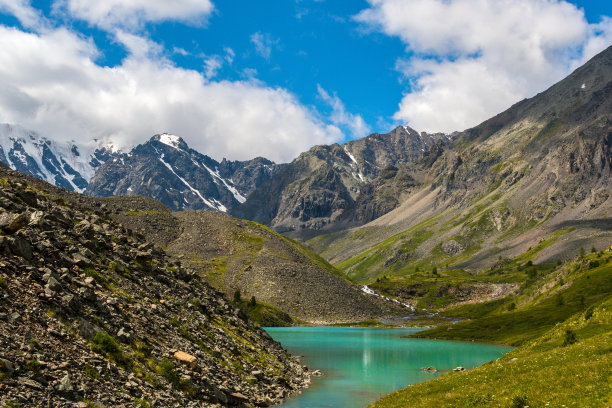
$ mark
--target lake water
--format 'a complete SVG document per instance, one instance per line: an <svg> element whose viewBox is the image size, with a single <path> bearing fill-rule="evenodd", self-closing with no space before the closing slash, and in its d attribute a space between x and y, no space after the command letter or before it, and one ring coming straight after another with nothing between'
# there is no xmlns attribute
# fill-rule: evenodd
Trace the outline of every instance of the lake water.
<svg viewBox="0 0 612 408"><path fill-rule="evenodd" d="M415 333L419 329L383 329L361 328L319 327L291 327L287 328L266 328L269 334L293 354L303 356L302 362L312 370L319 369L325 374L320 377L314 377L311 386L299 395L279 406L285 408L322 408L326 407L343 408L355 408L366 407L384 395L413 383L422 382L443 374L420 371L422 367L433 366L442 371L447 371L459 366L469 369L502 356L512 348L487 344L423 339L412 339L400 338L405 335Z"/></svg>

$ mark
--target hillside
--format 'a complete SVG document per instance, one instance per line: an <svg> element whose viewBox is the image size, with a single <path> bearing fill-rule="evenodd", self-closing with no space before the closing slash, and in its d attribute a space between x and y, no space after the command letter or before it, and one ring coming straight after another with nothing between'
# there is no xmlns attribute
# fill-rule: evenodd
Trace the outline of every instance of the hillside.
<svg viewBox="0 0 612 408"><path fill-rule="evenodd" d="M465 372L451 372L431 381L414 385L385 397L372 406L377 408L446 406L469 407L536 407L555 406L608 407L612 401L612 292L609 279L612 272L612 247L605 251L589 254L559 267L551 274L525 286L518 297L506 299L506 305L474 305L457 308L453 313L474 316L474 320L419 333L418 336L445 338L491 340L516 343L521 346L499 359ZM507 308L511 300L516 308Z"/></svg>
<svg viewBox="0 0 612 408"><path fill-rule="evenodd" d="M115 197L102 200L113 213L113 217L133 230L141 232L151 241L162 247L185 267L205 277L208 282L226 295L227 300L232 300L237 289L246 300L254 296L256 301L280 310L299 320L310 322L337 322L358 321L398 312L395 308L384 303L380 304L344 280L335 268L306 247L267 228L254 222L236 219L228 215L210 211L189 211L172 213L164 206L153 200L142 197Z"/></svg>
<svg viewBox="0 0 612 408"><path fill-rule="evenodd" d="M313 238L307 243L356 282L372 282L384 276L409 279L417 270L458 270L477 271L526 253L533 263L551 263L576 256L580 247L601 249L609 245L612 238L612 202L609 194L612 184L612 48L608 48L555 86L531 99L523 101L477 127L455 135L452 141L432 163L423 182L415 186L396 209L363 226Z"/></svg>
<svg viewBox="0 0 612 408"><path fill-rule="evenodd" d="M55 407L97 406L216 406L245 405L268 406L297 391L308 383L309 373L262 330L226 301L200 277L170 260L163 250L111 219L111 212L97 199L66 191L0 165L0 340L0 392L3 406L38 407L43 404Z"/></svg>

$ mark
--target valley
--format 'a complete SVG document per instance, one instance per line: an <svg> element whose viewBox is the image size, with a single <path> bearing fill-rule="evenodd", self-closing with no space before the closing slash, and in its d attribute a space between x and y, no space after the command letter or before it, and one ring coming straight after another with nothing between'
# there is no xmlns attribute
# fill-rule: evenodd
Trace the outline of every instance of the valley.
<svg viewBox="0 0 612 408"><path fill-rule="evenodd" d="M308 368L267 334L306 332L306 345L323 341L311 333L362 333L346 326L368 326L374 332L400 326L408 339L394 339L381 355L407 344L436 344L432 339L490 343L514 349L495 361L496 352L462 369L390 394L374 403L373 407L436 406L483 407L610 406L611 401L612 196L612 46L550 88L465 131L448 134L420 132L404 125L345 143L313 146L289 163L278 164L261 157L242 161L216 160L189 147L180 137L164 132L122 153L109 143L59 144L15 125L3 125L0 138L0 208L0 388L3 406L81 406L176 406L271 406L301 392L310 384L318 363ZM372 392L383 393L429 378L410 365L410 381ZM370 355L358 347L356 361Z"/></svg>

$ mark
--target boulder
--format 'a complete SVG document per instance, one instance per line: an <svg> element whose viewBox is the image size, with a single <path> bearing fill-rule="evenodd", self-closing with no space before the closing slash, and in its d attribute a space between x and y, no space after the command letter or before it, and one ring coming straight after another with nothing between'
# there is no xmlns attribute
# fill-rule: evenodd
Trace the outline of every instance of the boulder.
<svg viewBox="0 0 612 408"><path fill-rule="evenodd" d="M21 213L17 214L8 212L4 212L0 214L0 230L11 234L16 232L27 225L28 220L25 214Z"/></svg>
<svg viewBox="0 0 612 408"><path fill-rule="evenodd" d="M438 371L435 367L431 366L426 366L428 367L423 367L420 369L421 371L430 372L436 372Z"/></svg>
<svg viewBox="0 0 612 408"><path fill-rule="evenodd" d="M197 364L197 358L194 356L184 352L180 351L176 351L173 356L181 363L186 364L193 367Z"/></svg>

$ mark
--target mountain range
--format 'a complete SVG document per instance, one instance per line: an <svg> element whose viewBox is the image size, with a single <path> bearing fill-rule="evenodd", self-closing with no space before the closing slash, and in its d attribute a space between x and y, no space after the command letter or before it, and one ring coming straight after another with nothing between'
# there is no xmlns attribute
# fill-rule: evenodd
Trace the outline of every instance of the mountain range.
<svg viewBox="0 0 612 408"><path fill-rule="evenodd" d="M449 135L420 133L406 126L342 144L315 146L288 164L276 164L261 157L248 161L217 161L190 148L181 137L162 133L125 153L115 151L109 146L83 152L76 145L65 147L18 128L5 125L1 159L13 167L74 190L78 188L94 196L139 195L154 198L173 211L208 209L269 226L276 231L301 240L334 265L342 276L355 283L375 285L386 294L409 303L422 295L422 288L415 292L411 280L416 270L476 270L488 269L526 252L537 263L557 262L575 255L581 247L605 247L611 238L612 224L610 189L612 154L612 48L608 49L549 89L516 105L473 128ZM229 297L234 289L255 294L248 285L229 279L218 287ZM397 279L393 285L384 285L378 281L384 277ZM197 253L198 262L210 263L213 258ZM235 243L236 236L221 238ZM211 224L222 222L210 216ZM210 275L206 266L201 271Z"/></svg>
<svg viewBox="0 0 612 408"><path fill-rule="evenodd" d="M68 190L80 192L84 191L97 169L108 160L118 154L116 150L112 144L97 140L89 142L70 142L60 143L41 136L35 132L29 131L17 125L0 124L0 161L21 172L31 175Z"/></svg>

